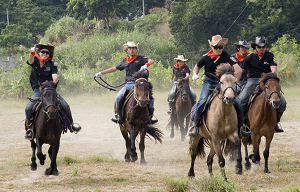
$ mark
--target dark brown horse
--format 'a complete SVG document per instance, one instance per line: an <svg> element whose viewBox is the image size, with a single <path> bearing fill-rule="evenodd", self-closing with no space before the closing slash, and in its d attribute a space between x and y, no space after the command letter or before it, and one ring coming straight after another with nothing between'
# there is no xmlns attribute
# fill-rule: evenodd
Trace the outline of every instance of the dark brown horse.
<svg viewBox="0 0 300 192"><path fill-rule="evenodd" d="M260 163L259 145L260 145L262 135L266 138L265 149L263 153L265 161L264 173L270 173L268 166L268 162L270 145L274 135L275 129L273 128L277 125L277 120L276 109L278 109L280 105L280 93L281 89L280 84L280 80L275 73L269 73L261 75L259 90L258 94L253 101L249 109L248 118L247 124L252 132L251 138L243 138L243 142L245 149L245 161L246 159L245 168L250 169L251 165L249 161L249 157L253 163L258 164ZM247 144L251 144L252 142L253 148L253 155L248 156Z"/></svg>
<svg viewBox="0 0 300 192"><path fill-rule="evenodd" d="M197 137L190 137L191 166L187 176L195 176L194 171L194 165L197 154L204 159L205 155L204 146L210 146L210 152L207 158L207 163L208 169L210 174L212 174L212 168L213 158L215 154L218 156L218 163L221 169L222 175L227 181L225 173L225 160L223 154L222 146L224 146L225 141L229 140L236 145L238 152L238 156L236 160L236 174L242 174L242 167L241 160L242 162L241 151L241 141L238 135L238 125L237 114L234 106L236 94L236 81L234 75L234 71L233 67L229 64L224 64L217 67L216 74L220 79L219 85L219 89L215 89L216 96L213 99L207 111L207 116L206 120L202 119L203 124L199 128L199 133Z"/></svg>
<svg viewBox="0 0 300 192"><path fill-rule="evenodd" d="M176 101L174 106L172 110L168 126L171 126L171 132L170 137L173 138L174 136L174 124L176 127L180 126L181 138L182 143L185 139L186 134L188 130L190 116L190 112L192 108L192 107L195 103L194 99L192 97L189 85L189 81L190 80L179 77L177 81L176 94ZM185 124L184 126L184 122L185 120Z"/></svg>
<svg viewBox="0 0 300 192"><path fill-rule="evenodd" d="M162 142L162 138L163 134L159 129L152 126L149 123L150 118L148 106L149 98L149 92L148 71L140 71L134 74L135 84L133 88L133 93L126 104L125 109L125 119L123 124L120 124L120 129L125 141L127 151L125 155L125 162L135 162L138 158L137 156L135 142L136 138L140 133L140 139L139 148L141 156L140 164L147 164L144 157L145 143L145 136L149 134L151 136L157 141Z"/></svg>
<svg viewBox="0 0 300 192"><path fill-rule="evenodd" d="M48 175L58 175L59 173L57 169L56 161L59 148L60 144L60 139L63 128L63 126L60 120L58 109L58 104L56 88L58 83L54 83L51 81L47 81L40 84L40 91L42 92L41 101L42 106L37 115L34 122L35 136L36 143L33 138L33 140L31 140L32 156L31 160L32 162L31 166L31 170L35 171L37 168L35 153L37 147L37 156L39 160L41 165L43 165L46 158L46 155L42 153L42 144L49 144L50 146L48 152L49 156L51 160L50 168L46 169L45 174Z"/></svg>

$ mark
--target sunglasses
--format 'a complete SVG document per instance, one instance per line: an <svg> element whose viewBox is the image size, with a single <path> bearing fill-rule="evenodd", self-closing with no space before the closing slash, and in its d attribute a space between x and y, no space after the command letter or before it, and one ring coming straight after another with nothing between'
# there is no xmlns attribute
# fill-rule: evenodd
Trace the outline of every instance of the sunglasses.
<svg viewBox="0 0 300 192"><path fill-rule="evenodd" d="M255 46L259 49L264 48L266 48L266 46L257 46L259 45Z"/></svg>
<svg viewBox="0 0 300 192"><path fill-rule="evenodd" d="M41 51L40 52L40 53L49 55L51 53L48 51L43 50Z"/></svg>
<svg viewBox="0 0 300 192"><path fill-rule="evenodd" d="M213 49L217 50L218 49L223 49L224 46L213 46L212 45Z"/></svg>

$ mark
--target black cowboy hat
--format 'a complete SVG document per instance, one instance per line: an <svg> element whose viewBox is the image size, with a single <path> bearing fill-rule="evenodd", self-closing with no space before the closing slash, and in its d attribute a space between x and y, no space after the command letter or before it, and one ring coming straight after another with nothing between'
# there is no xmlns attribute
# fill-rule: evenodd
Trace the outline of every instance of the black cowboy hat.
<svg viewBox="0 0 300 192"><path fill-rule="evenodd" d="M261 37L256 37L255 41L252 42L251 45L252 48L255 49L257 45L262 47L263 46L267 45L268 44L267 39L267 38L263 36Z"/></svg>
<svg viewBox="0 0 300 192"><path fill-rule="evenodd" d="M40 51L40 50L45 49L49 50L50 54L49 53L49 58L53 58L54 50L54 46L47 44L36 44L35 46L37 55Z"/></svg>
<svg viewBox="0 0 300 192"><path fill-rule="evenodd" d="M250 48L250 46L247 41L243 40L241 40L237 43L239 44L235 43L234 45L237 51L238 51L238 47L242 46L248 49Z"/></svg>

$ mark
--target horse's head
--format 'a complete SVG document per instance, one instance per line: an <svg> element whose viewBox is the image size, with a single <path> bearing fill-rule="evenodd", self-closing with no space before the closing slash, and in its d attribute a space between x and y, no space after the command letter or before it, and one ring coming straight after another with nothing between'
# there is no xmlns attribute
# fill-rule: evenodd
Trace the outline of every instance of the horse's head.
<svg viewBox="0 0 300 192"><path fill-rule="evenodd" d="M137 104L141 107L146 107L150 100L149 97L149 82L144 78L140 78L135 81L134 90L134 97L137 102Z"/></svg>
<svg viewBox="0 0 300 192"><path fill-rule="evenodd" d="M226 63L222 65L219 65L216 70L216 74L220 79L219 84L221 97L225 103L229 105L233 105L235 103L236 91L236 80L234 76L234 69L230 64Z"/></svg>
<svg viewBox="0 0 300 192"><path fill-rule="evenodd" d="M277 75L271 72L269 73L263 73L260 82L260 87L263 91L265 96L265 98L268 102L273 108L278 109L280 105L280 90L281 92L280 80L277 76Z"/></svg>
<svg viewBox="0 0 300 192"><path fill-rule="evenodd" d="M56 90L58 83L54 83L51 81L45 81L44 83L40 83L40 90L42 93L42 104L43 110L47 115L49 119L52 119L56 117L57 113L58 102L57 98L57 94Z"/></svg>
<svg viewBox="0 0 300 192"><path fill-rule="evenodd" d="M180 76L177 80L177 89L180 94L181 97L183 102L186 102L188 99L190 94L189 81L188 79L185 79L181 77Z"/></svg>

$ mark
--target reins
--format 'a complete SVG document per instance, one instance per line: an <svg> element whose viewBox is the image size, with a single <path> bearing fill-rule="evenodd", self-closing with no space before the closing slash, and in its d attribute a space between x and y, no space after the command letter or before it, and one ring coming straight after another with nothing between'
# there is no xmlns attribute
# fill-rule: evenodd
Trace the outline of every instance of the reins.
<svg viewBox="0 0 300 192"><path fill-rule="evenodd" d="M47 114L48 117L49 112L47 112L47 109L51 106L53 106L54 107L56 112L58 111L57 106L58 105L52 104L51 104L44 106L44 100L42 95L41 100L42 104L43 112ZM47 87L43 89L46 90L54 90L56 93L56 89L52 87ZM47 122L49 120L48 118Z"/></svg>
<svg viewBox="0 0 300 192"><path fill-rule="evenodd" d="M270 98L273 93L277 93L279 97L280 100L280 96L281 97L279 92L277 91L272 91L267 97L266 93L266 89L265 85L263 90L264 96L265 100L266 99L268 103L271 103ZM269 79L265 82L267 83L269 81L275 81L279 83L277 79L275 79L271 78L273 79Z"/></svg>
<svg viewBox="0 0 300 192"><path fill-rule="evenodd" d="M126 82L122 84L117 86L113 86L109 84L104 80L100 77L99 77L101 81L107 85L107 86L104 85L99 82L96 78L95 76L94 79L97 83L105 88L110 90L111 91L115 91L117 90L113 88L117 88L120 87L124 85L128 82L132 80L130 80L124 81Z"/></svg>

